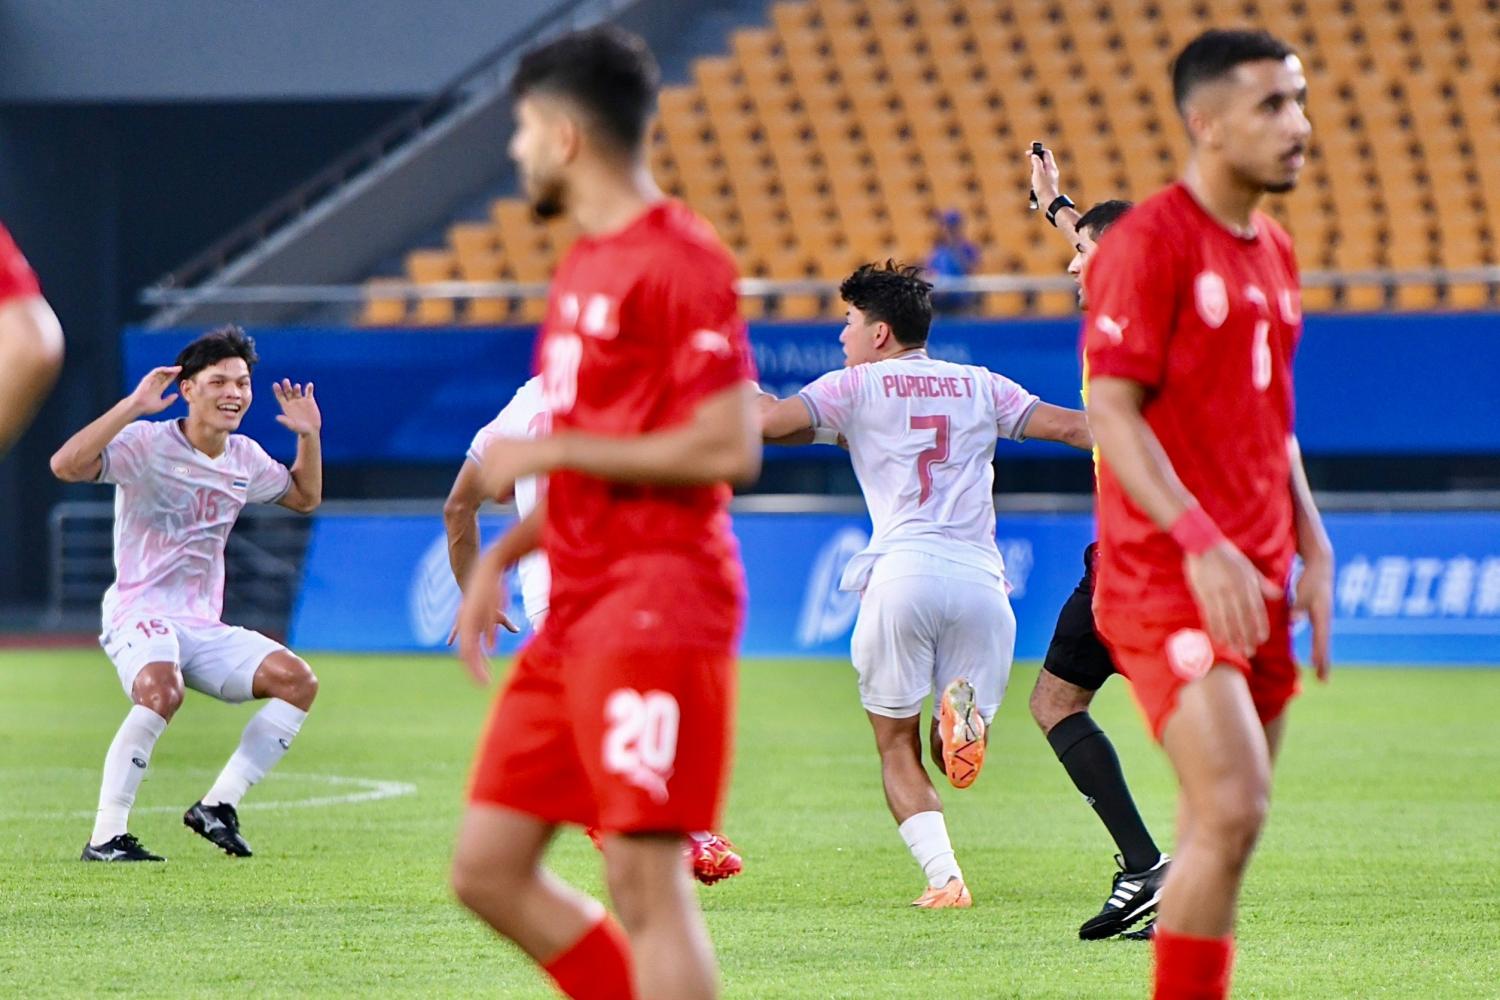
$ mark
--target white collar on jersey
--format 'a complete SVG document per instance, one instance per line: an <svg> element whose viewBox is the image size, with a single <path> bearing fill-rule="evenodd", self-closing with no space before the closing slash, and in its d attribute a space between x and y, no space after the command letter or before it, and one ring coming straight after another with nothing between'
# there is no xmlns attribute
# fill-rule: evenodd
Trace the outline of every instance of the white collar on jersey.
<svg viewBox="0 0 1500 1000"><path fill-rule="evenodd" d="M919 358L928 359L928 354L925 347L914 347L885 359L890 360Z"/></svg>

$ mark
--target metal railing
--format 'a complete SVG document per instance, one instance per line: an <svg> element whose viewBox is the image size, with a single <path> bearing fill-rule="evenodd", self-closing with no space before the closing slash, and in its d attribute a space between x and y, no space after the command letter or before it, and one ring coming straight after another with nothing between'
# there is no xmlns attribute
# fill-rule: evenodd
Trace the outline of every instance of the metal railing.
<svg viewBox="0 0 1500 1000"><path fill-rule="evenodd" d="M464 105L481 89L504 85L508 60L522 48L572 27L579 27L626 8L635 0L569 0L540 17L465 68L432 97L401 115L178 267L158 279L150 291L186 290L211 278L237 258L302 217L315 204L335 194ZM161 304L184 302L188 299L162 299ZM586 18L585 11L604 11ZM142 302L153 302L143 295Z"/></svg>
<svg viewBox="0 0 1500 1000"><path fill-rule="evenodd" d="M522 300L545 298L550 284L543 282L481 282L451 281L427 283L383 281L377 284L232 286L189 289L159 287L143 290L141 302L155 306L170 306L185 303L245 304L356 305L370 301L447 299L452 300L489 299ZM1309 271L1302 274L1302 287L1343 289L1377 287L1392 295L1399 287L1477 285L1500 289L1500 265L1459 269L1373 270L1347 272ZM978 294L997 293L1035 294L1071 290L1075 285L1069 276L994 275L953 278L940 277L933 280L938 293ZM746 298L774 299L786 296L812 295L831 299L838 295L839 280L744 278L739 281L739 293Z"/></svg>

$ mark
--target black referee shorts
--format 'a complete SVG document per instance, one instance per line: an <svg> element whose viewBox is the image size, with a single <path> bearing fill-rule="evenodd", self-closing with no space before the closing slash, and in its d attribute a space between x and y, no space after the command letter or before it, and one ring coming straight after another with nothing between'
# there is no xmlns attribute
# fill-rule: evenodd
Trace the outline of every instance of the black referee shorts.
<svg viewBox="0 0 1500 1000"><path fill-rule="evenodd" d="M1084 576L1065 602L1059 614L1054 633L1043 664L1043 669L1064 681L1090 691L1097 691L1116 671L1108 652L1095 631L1092 604L1094 585L1093 563L1098 543L1091 543L1084 552Z"/></svg>

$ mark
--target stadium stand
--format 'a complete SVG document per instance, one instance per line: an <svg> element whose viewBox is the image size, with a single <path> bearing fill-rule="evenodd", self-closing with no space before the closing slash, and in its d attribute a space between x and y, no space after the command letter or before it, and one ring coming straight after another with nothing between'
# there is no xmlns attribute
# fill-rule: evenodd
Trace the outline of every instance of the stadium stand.
<svg viewBox="0 0 1500 1000"><path fill-rule="evenodd" d="M1186 146L1172 106L1167 71L1172 52L1207 26L1272 24L1304 54L1316 143L1301 185L1269 208L1293 233L1303 268L1351 274L1373 270L1451 270L1495 264L1500 194L1500 6L1489 0L837 0L776 2L765 27L736 31L726 54L698 59L690 82L666 89L652 147L652 165L665 188L708 216L738 255L745 275L783 279L840 277L859 261L887 256L921 260L933 244L936 212L955 207L966 216L986 273L1055 276L1067 262L1054 240L1015 212L1026 194L1021 155L1032 138L1044 138L1057 149L1070 193L1082 204L1110 197L1140 197L1170 180ZM496 200L489 223L454 225L447 250L413 252L406 262L410 280L545 280L570 235L534 221L520 200ZM1427 284L1308 287L1305 304L1312 310L1479 308L1492 303L1492 287L1449 282L1439 273ZM477 299L456 312L452 303L421 299L407 314L375 287L362 319L366 324L536 321L540 302ZM986 295L985 313L1070 313L1074 297L1065 292ZM788 295L775 308L783 319L820 316L830 305L813 295Z"/></svg>

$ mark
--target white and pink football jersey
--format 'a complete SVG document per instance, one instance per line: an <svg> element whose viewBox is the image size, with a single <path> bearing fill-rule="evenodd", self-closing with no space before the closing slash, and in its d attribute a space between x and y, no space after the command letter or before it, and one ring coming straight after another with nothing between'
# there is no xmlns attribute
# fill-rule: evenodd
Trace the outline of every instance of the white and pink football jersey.
<svg viewBox="0 0 1500 1000"><path fill-rule="evenodd" d="M230 435L224 453L214 459L192 447L177 420L157 422L139 421L126 426L104 449L98 482L116 485L113 537L116 579L103 598L104 631L125 625L135 618L161 617L192 624L218 623L222 615L225 547L231 530L246 503L272 503L283 497L292 485L290 469L271 458L255 441L241 434Z"/></svg>
<svg viewBox="0 0 1500 1000"><path fill-rule="evenodd" d="M997 437L1023 441L1027 422L1039 399L1014 382L984 368L937 360L921 351L828 373L804 388L799 396L809 408L815 428L840 433L846 440L873 525L871 544L848 563L840 586L845 590L863 590L875 561L884 553L900 550L921 551L1003 576L1004 566L995 543L992 461Z"/></svg>
<svg viewBox="0 0 1500 1000"><path fill-rule="evenodd" d="M545 436L551 431L551 413L544 402L540 376L535 376L525 383L495 418L475 435L467 454L470 460L482 463L484 452L495 438L527 438ZM550 570L544 554L538 549L522 558L517 565L525 614L533 622L549 608ZM534 509L546 486L533 476L518 480L515 486L515 501L519 517L524 518Z"/></svg>

